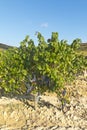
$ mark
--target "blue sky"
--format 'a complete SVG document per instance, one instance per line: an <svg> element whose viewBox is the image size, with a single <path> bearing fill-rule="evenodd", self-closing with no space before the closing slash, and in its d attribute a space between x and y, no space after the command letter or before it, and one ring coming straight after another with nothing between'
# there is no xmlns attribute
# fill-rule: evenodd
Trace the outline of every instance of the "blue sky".
<svg viewBox="0 0 87 130"><path fill-rule="evenodd" d="M10 45L17 46L21 45L19 43L24 39L26 35L29 35L35 42L36 45L37 43L35 32L38 31L42 33L42 34L46 39L51 37L51 33L54 32L58 32L59 34L59 40L66 39L64 40L68 40L69 45L73 40L77 38L81 38L82 40L82 42L87 42L87 0L0 0L0 43L4 43Z"/></svg>

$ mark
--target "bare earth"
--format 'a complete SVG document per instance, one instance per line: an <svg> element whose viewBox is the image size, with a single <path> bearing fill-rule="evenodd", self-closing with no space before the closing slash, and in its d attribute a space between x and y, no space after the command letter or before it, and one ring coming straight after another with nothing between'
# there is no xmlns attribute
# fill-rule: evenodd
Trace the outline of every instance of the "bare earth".
<svg viewBox="0 0 87 130"><path fill-rule="evenodd" d="M63 113L61 110L61 103L58 99L56 95L57 94L46 94L42 96L41 95L41 99L38 105L26 98L26 100L20 97L21 98L10 98L2 97L0 100L0 107L2 107L3 107L3 112L3 114L5 110L7 113L7 108L5 109L3 106L9 105L10 103L11 109L11 113L9 113L9 120L7 123L8 117L3 117L3 120L5 120L5 124L2 122L2 124L0 124L0 130L87 130L87 78L80 77L72 84L74 85L69 85L67 86L67 90L69 90L71 94L70 95L70 104L66 104L66 106ZM13 107L14 104L22 104L20 108L20 105L16 108ZM15 119L14 121L13 118L14 117L18 119L18 123L17 121L14 126ZM14 110L16 114L17 113L17 115L15 114L13 112ZM1 108L0 109L0 115L1 113ZM12 118L13 122L11 122L11 121ZM21 124L19 125L17 123ZM0 117L1 119L1 114ZM16 115L16 117L14 116ZM23 119L23 123L22 121ZM13 123L13 125L11 124ZM10 108L9 109L10 111ZM21 120L21 123L20 122Z"/></svg>

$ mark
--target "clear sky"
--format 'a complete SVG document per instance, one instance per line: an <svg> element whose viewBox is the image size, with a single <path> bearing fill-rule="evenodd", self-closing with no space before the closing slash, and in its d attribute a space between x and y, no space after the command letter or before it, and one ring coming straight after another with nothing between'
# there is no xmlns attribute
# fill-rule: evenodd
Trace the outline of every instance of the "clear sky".
<svg viewBox="0 0 87 130"><path fill-rule="evenodd" d="M78 38L82 39L82 42L87 42L87 0L0 0L0 43L4 43L10 45L17 46L21 45L18 43L24 39L27 34L28 36L29 34L30 38L34 39L36 45L36 39L35 32L38 31L42 33L42 34L46 39L51 37L51 33L54 32L58 32L59 34L59 40L63 40L61 39L68 40L69 45L74 39Z"/></svg>

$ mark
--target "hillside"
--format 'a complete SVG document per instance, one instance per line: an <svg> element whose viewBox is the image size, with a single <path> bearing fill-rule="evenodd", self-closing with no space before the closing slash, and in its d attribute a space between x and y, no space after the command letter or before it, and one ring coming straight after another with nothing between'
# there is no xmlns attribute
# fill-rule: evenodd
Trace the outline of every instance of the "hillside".
<svg viewBox="0 0 87 130"><path fill-rule="evenodd" d="M85 56L87 56L87 43L82 43L80 49L77 51Z"/></svg>
<svg viewBox="0 0 87 130"><path fill-rule="evenodd" d="M87 43L82 43L81 46L81 50L87 50Z"/></svg>
<svg viewBox="0 0 87 130"><path fill-rule="evenodd" d="M11 47L13 47L2 43L0 43L0 50L7 49Z"/></svg>

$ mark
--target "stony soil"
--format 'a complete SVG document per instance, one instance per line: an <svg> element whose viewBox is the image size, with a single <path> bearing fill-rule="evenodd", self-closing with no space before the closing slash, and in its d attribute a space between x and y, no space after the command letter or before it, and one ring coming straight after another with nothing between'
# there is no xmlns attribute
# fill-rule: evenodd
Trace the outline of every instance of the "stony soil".
<svg viewBox="0 0 87 130"><path fill-rule="evenodd" d="M70 95L70 103L66 105L66 106L63 113L61 110L61 103L58 99L56 95L57 94L46 94L42 96L41 95L41 99L38 105L36 104L31 100L29 100L35 98L31 96L29 97L20 97L12 98L2 97L0 100L0 130L87 130L87 79L82 77L80 77L72 84L74 85L69 85L67 86L67 90L69 90L71 94Z"/></svg>

